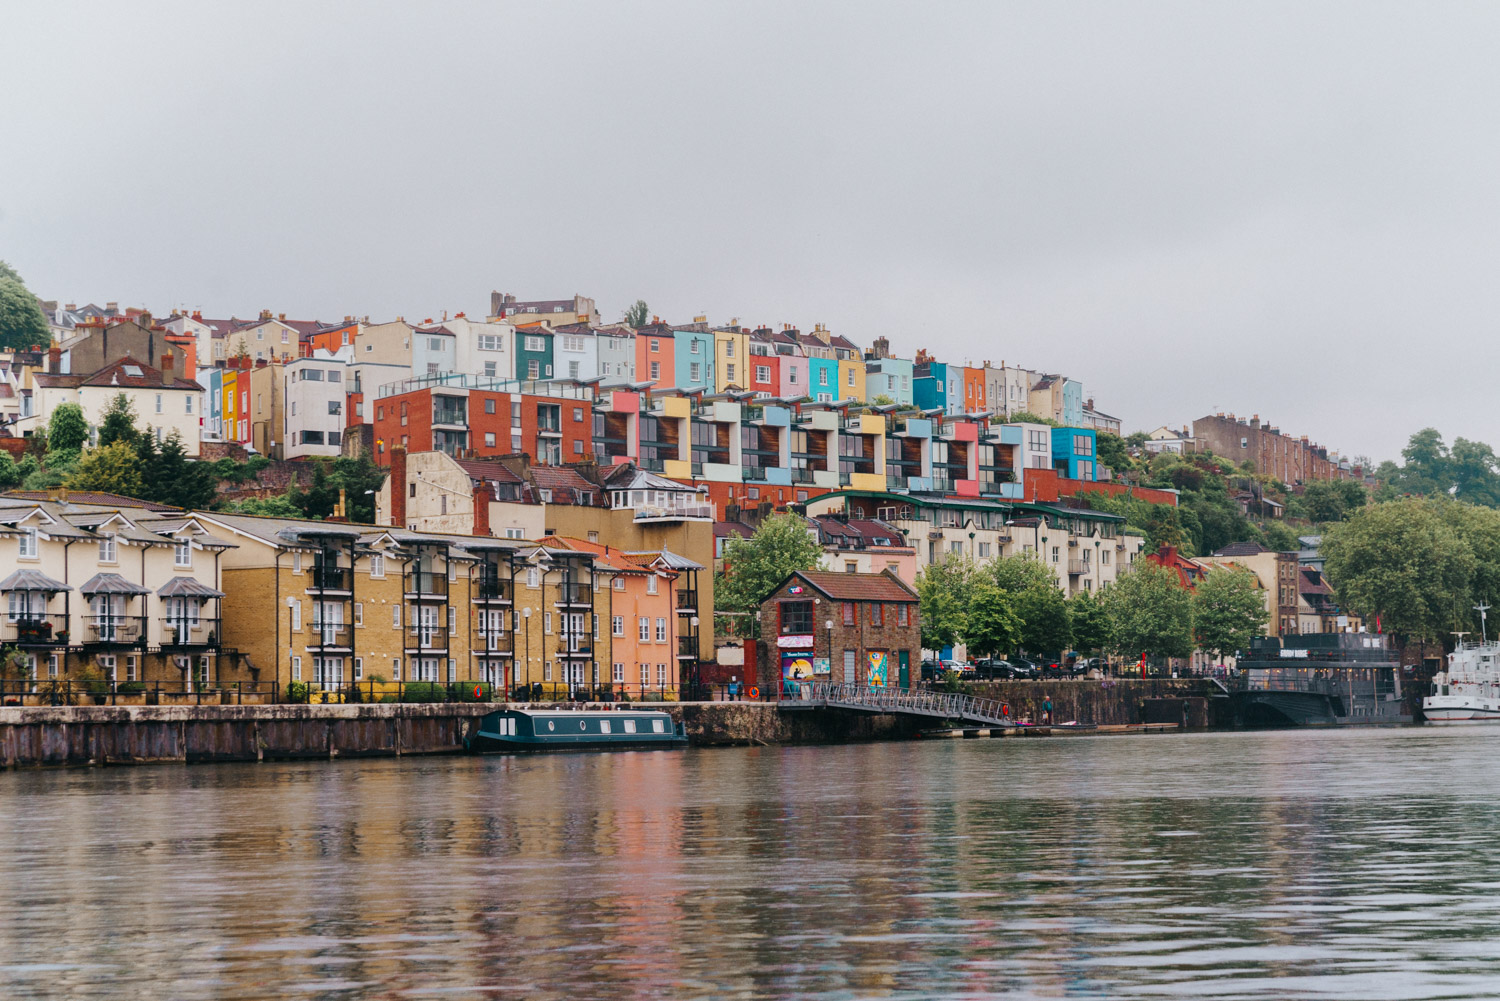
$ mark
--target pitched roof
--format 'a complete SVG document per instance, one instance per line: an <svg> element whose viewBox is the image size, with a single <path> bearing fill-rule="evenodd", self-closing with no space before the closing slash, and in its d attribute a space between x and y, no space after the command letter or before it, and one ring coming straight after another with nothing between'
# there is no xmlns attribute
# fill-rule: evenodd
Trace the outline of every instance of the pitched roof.
<svg viewBox="0 0 1500 1001"><path fill-rule="evenodd" d="M568 500L576 501L580 493L597 493L599 488L586 479L575 470L567 467L542 465L530 467L531 478L538 488L553 491L553 502Z"/></svg>
<svg viewBox="0 0 1500 1001"><path fill-rule="evenodd" d="M126 356L90 374L75 374L65 375L36 372L33 377L42 387L72 388L83 386L115 386L135 388L165 388L183 390L201 391L203 387L194 381L175 376L170 384L165 382L161 370Z"/></svg>
<svg viewBox="0 0 1500 1001"><path fill-rule="evenodd" d="M118 573L99 573L79 587L81 594L110 594L133 595L149 595L150 591L144 587L129 581Z"/></svg>
<svg viewBox="0 0 1500 1001"><path fill-rule="evenodd" d="M112 493L93 491L67 491L67 503L74 504L129 507L155 512L176 512L182 510L174 506L141 500ZM3 497L36 501L46 501L51 499L48 491L40 490L12 490L4 493Z"/></svg>
<svg viewBox="0 0 1500 1001"><path fill-rule="evenodd" d="M0 594L15 591L37 591L56 593L70 590L69 586L35 570L22 569L13 573L0 582Z"/></svg>
<svg viewBox="0 0 1500 1001"><path fill-rule="evenodd" d="M800 578L832 600L858 602L915 602L918 597L915 591L891 573L868 574L864 573L842 573L823 571L801 571L791 576Z"/></svg>
<svg viewBox="0 0 1500 1001"><path fill-rule="evenodd" d="M1258 543L1252 542L1236 542L1221 548L1212 555L1217 556L1223 556L1227 557L1260 555L1271 551Z"/></svg>
<svg viewBox="0 0 1500 1001"><path fill-rule="evenodd" d="M525 482L511 470L499 462L482 460L466 459L453 459L472 479L483 481L490 481L508 483L520 483Z"/></svg>
<svg viewBox="0 0 1500 1001"><path fill-rule="evenodd" d="M217 590L190 577L176 576L158 590L158 595L162 597L191 597L220 598L224 597L224 593Z"/></svg>
<svg viewBox="0 0 1500 1001"><path fill-rule="evenodd" d="M737 521L732 522L716 521L714 525L714 538L724 538L735 536L748 539L753 536L754 530L743 522Z"/></svg>

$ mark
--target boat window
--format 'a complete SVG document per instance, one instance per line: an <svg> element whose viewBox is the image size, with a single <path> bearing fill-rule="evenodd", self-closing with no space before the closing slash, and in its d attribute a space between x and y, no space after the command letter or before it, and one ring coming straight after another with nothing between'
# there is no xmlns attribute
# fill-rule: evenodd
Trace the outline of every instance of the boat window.
<svg viewBox="0 0 1500 1001"><path fill-rule="evenodd" d="M606 734L611 733L612 729L610 720L600 720L600 732Z"/></svg>
<svg viewBox="0 0 1500 1001"><path fill-rule="evenodd" d="M555 730L555 721L548 721L548 730L551 731Z"/></svg>
<svg viewBox="0 0 1500 1001"><path fill-rule="evenodd" d="M587 728L587 721L581 720L579 722L579 727L580 731L585 731Z"/></svg>
<svg viewBox="0 0 1500 1001"><path fill-rule="evenodd" d="M623 727L623 732L628 733L636 733L636 720L632 719L627 719L622 721Z"/></svg>
<svg viewBox="0 0 1500 1001"><path fill-rule="evenodd" d="M652 721L653 732L658 733L664 732L664 721L657 719Z"/></svg>

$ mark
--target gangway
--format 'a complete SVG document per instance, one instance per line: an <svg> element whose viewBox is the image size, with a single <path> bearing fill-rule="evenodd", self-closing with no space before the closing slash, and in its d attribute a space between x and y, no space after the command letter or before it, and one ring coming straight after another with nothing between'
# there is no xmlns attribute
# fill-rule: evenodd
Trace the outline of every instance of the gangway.
<svg viewBox="0 0 1500 1001"><path fill-rule="evenodd" d="M907 715L993 726L1014 726L1002 702L955 693L822 682L798 682L794 690L786 691L778 704L781 709L811 709L827 707L882 714Z"/></svg>

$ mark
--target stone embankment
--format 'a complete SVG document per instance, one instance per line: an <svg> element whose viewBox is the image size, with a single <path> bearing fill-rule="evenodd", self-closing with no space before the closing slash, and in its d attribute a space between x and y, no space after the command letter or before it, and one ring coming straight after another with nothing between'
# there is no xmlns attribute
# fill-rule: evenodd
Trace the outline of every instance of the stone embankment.
<svg viewBox="0 0 1500 1001"><path fill-rule="evenodd" d="M365 704L337 705L135 706L0 707L0 767L21 767L177 762L190 763L460 753L479 718L499 705L467 703ZM933 720L838 711L780 712L774 703L750 702L648 703L639 708L665 709L683 723L695 746L806 744L905 739L933 726ZM973 694L1009 702L1013 715L1040 722L1045 700L1053 702L1052 722L1079 721L1107 726L1154 721L1204 725L1200 681L1004 682L972 686Z"/></svg>

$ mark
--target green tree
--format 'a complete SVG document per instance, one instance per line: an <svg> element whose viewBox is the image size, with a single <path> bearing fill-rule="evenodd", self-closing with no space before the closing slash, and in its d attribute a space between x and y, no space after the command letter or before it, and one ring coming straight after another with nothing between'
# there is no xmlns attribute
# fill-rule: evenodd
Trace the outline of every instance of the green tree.
<svg viewBox="0 0 1500 1001"><path fill-rule="evenodd" d="M1262 530L1266 547L1274 551L1283 552L1295 551L1300 549L1300 543L1295 533L1283 523L1279 521L1272 521L1264 525Z"/></svg>
<svg viewBox="0 0 1500 1001"><path fill-rule="evenodd" d="M338 498L338 485L331 480L328 472L327 463L321 460L314 460L312 481L305 491L299 490L295 496L289 491L288 499L292 499L301 509L305 517L321 520L330 517L334 512Z"/></svg>
<svg viewBox="0 0 1500 1001"><path fill-rule="evenodd" d="M230 507L234 512L242 514L284 518L303 518L303 511L283 495L266 498L248 498L235 503Z"/></svg>
<svg viewBox="0 0 1500 1001"><path fill-rule="evenodd" d="M1252 573L1238 566L1211 570L1198 584L1192 595L1192 615L1195 637L1200 649L1212 653L1220 661L1226 652L1248 648L1250 640L1270 620L1263 596Z"/></svg>
<svg viewBox="0 0 1500 1001"><path fill-rule="evenodd" d="M1136 463L1129 453L1125 440L1110 432L1098 431L1096 435L1096 453L1099 463L1119 475L1136 468Z"/></svg>
<svg viewBox="0 0 1500 1001"><path fill-rule="evenodd" d="M996 415L999 421L1005 423L1030 423L1057 426L1057 422L1050 418L1044 417L1028 411L1019 411L1008 416Z"/></svg>
<svg viewBox="0 0 1500 1001"><path fill-rule="evenodd" d="M870 402L872 406L891 406L897 403L895 399L886 394L878 394L872 398Z"/></svg>
<svg viewBox="0 0 1500 1001"><path fill-rule="evenodd" d="M1137 561L1133 569L1119 579L1102 594L1101 600L1113 624L1112 648L1127 659L1142 655L1164 657L1186 657L1192 653L1193 639L1191 599L1175 570L1145 561Z"/></svg>
<svg viewBox="0 0 1500 1001"><path fill-rule="evenodd" d="M98 436L98 443L100 447L108 446L118 441L124 441L133 445L140 435L135 425L136 417L132 403L124 393L119 393L110 402L102 413Z"/></svg>
<svg viewBox="0 0 1500 1001"><path fill-rule="evenodd" d="M1073 640L1066 599L1055 584L1047 587L1031 587L1015 594L1016 610L1022 622L1021 644L1029 653L1062 653L1068 650Z"/></svg>
<svg viewBox="0 0 1500 1001"><path fill-rule="evenodd" d="M1431 502L1413 497L1370 506L1324 532L1321 547L1326 575L1343 606L1373 622L1378 616L1383 630L1424 641L1439 640L1458 623L1464 622L1477 567L1474 553Z"/></svg>
<svg viewBox="0 0 1500 1001"><path fill-rule="evenodd" d="M75 403L64 403L55 407L48 422L48 439L49 451L62 449L80 451L88 439L89 428L81 406Z"/></svg>
<svg viewBox="0 0 1500 1001"><path fill-rule="evenodd" d="M210 463L189 460L179 432L174 429L161 445L149 470L148 487L153 494L150 499L186 509L205 509L211 507L217 496L217 481Z"/></svg>
<svg viewBox="0 0 1500 1001"><path fill-rule="evenodd" d="M26 287L13 270L6 264L6 274L0 276L0 348L10 349L49 345L51 340L46 318L37 299Z"/></svg>
<svg viewBox="0 0 1500 1001"><path fill-rule="evenodd" d="M333 478L337 485L345 490L346 504L346 515L351 521L366 524L373 524L375 520L375 502L376 496L387 475L366 454L357 458L341 457L334 460L333 469Z"/></svg>
<svg viewBox="0 0 1500 1001"><path fill-rule="evenodd" d="M723 571L715 576L715 613L720 617L715 629L750 640L759 638L760 625L754 617L762 601L793 572L809 570L817 565L822 555L822 550L803 519L794 515L784 514L766 519L750 539L734 538L729 540L723 552Z"/></svg>
<svg viewBox="0 0 1500 1001"><path fill-rule="evenodd" d="M967 616L972 603L974 591L981 574L973 559L951 552L942 562L930 565L917 576L916 587L918 593L922 646L935 651L954 645L963 639L967 626Z"/></svg>
<svg viewBox="0 0 1500 1001"><path fill-rule="evenodd" d="M1497 470L1497 459L1491 447L1483 443L1456 438L1449 454L1448 470L1452 485L1452 493L1455 498L1474 504L1492 507L1500 506L1500 474Z"/></svg>
<svg viewBox="0 0 1500 1001"><path fill-rule="evenodd" d="M1020 643L1023 625L1015 607L1016 596L1003 591L992 582L981 578L968 596L968 606L962 631L962 639L972 657L994 657L1013 649Z"/></svg>
<svg viewBox="0 0 1500 1001"><path fill-rule="evenodd" d="M1080 592L1068 600L1068 611L1075 650L1085 653L1096 653L1110 647L1112 626L1108 611L1091 590L1085 590Z"/></svg>
<svg viewBox="0 0 1500 1001"><path fill-rule="evenodd" d="M1018 593L1032 588L1058 590L1057 578L1051 569L1033 552L1024 552L992 560L983 566L983 570L995 585L1003 591Z"/></svg>
<svg viewBox="0 0 1500 1001"><path fill-rule="evenodd" d="M1308 519L1317 523L1327 523L1343 521L1351 514L1364 506L1367 501L1367 493L1363 485L1355 481L1339 480L1309 482L1303 490L1302 500Z"/></svg>
<svg viewBox="0 0 1500 1001"><path fill-rule="evenodd" d="M24 478L21 468L7 451L0 450L0 490L9 490L18 487Z"/></svg>
<svg viewBox="0 0 1500 1001"><path fill-rule="evenodd" d="M638 300L626 310L623 316L623 322L633 328L639 328L645 325L650 317L647 303L643 300Z"/></svg>
<svg viewBox="0 0 1500 1001"><path fill-rule="evenodd" d="M84 453L73 472L66 479L64 485L70 489L105 492L138 498L144 496L145 491L140 464L134 449L123 442L116 442L110 445L92 449Z"/></svg>

